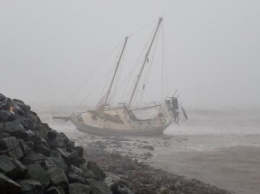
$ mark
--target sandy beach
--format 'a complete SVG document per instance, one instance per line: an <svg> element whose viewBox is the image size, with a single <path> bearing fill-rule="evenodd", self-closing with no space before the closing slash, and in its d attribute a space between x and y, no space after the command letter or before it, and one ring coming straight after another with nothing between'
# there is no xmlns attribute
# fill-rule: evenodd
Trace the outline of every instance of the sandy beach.
<svg viewBox="0 0 260 194"><path fill-rule="evenodd" d="M119 138L107 137L100 137L91 135L77 131L71 123L65 123L61 121L54 121L50 119L50 115L42 115L42 119L49 123L51 127L59 131L63 131L67 135L79 145L86 146L86 140L102 144L107 151L114 152L118 152L132 157L149 164L153 167L162 169L175 174L182 175L188 178L194 178L218 187L240 194L258 194L260 189L259 180L260 182L260 125L259 114L254 112L249 114L245 113L223 112L191 111L189 121L176 125L172 125L165 131L163 136L153 137L123 137Z"/></svg>

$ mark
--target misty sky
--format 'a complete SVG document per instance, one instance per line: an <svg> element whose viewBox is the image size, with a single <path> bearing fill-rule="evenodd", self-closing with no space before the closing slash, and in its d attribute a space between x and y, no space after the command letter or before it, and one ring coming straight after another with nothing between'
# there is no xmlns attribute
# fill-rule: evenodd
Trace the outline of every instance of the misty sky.
<svg viewBox="0 0 260 194"><path fill-rule="evenodd" d="M102 61L119 43L125 36L130 34L163 16L164 20L164 33L169 90L173 92L178 89L178 94L185 107L202 108L250 108L254 107L260 108L260 9L260 1L255 0L170 0L166 1L144 0L135 0L121 1L117 0L103 1L94 1L80 0L74 1L56 0L26 0L20 1L0 0L0 92L10 97L23 99L27 103L35 103L47 105L61 105L86 79ZM90 81L83 85L79 95L84 98L95 85L97 81L103 77L102 73L111 71L111 66L103 66L101 71L94 80ZM81 98L72 100L75 104L79 103ZM97 100L100 96L92 95Z"/></svg>

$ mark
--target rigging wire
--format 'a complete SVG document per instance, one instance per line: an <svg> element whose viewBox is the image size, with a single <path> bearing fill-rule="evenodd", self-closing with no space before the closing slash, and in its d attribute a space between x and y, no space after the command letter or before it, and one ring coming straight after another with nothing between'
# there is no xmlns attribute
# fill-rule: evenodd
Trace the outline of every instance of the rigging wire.
<svg viewBox="0 0 260 194"><path fill-rule="evenodd" d="M133 33L128 36L129 37L133 36L142 31L153 24L159 20L157 19L152 22L139 29Z"/></svg>
<svg viewBox="0 0 260 194"><path fill-rule="evenodd" d="M166 60L165 61L166 57L165 41L165 36L164 29L164 25L162 25L162 41L163 47L162 45L163 58L162 56L163 60L163 64L165 71L166 91L166 96L169 96L169 92L168 81L168 74Z"/></svg>
<svg viewBox="0 0 260 194"><path fill-rule="evenodd" d="M97 83L92 89L84 98L81 102L78 107L78 110L81 106L82 108L82 106L91 95L95 90L100 83L101 85L101 83L104 79L108 77L109 73L107 73L106 76L105 76L101 79L100 79L98 83L97 81Z"/></svg>
<svg viewBox="0 0 260 194"><path fill-rule="evenodd" d="M83 86L96 72L104 63L104 62L110 58L110 57L115 51L119 46L123 40L121 40L117 45L101 62L94 71L89 74L91 75L87 77L80 85L67 99L67 100L64 101L60 106L60 107L65 105L68 101L72 99L72 98Z"/></svg>
<svg viewBox="0 0 260 194"><path fill-rule="evenodd" d="M131 89L127 91L128 87L130 83L131 78L134 78L134 72L137 71L137 66L138 68L141 62L141 57L142 57L145 50L147 48L150 41L153 35L156 28L155 28L153 32L152 32L150 36L147 40L147 41L138 57L135 63L132 67L130 71L123 81L122 82L120 86L120 88L122 84L126 81L127 81L126 88L125 86L125 91L123 93L121 100L125 98L125 96L126 96L130 95L132 90L134 87L134 85L133 85L129 88Z"/></svg>
<svg viewBox="0 0 260 194"><path fill-rule="evenodd" d="M118 76L116 78L115 83L114 90L113 94L111 98L111 103L113 103L117 92L118 92L118 86L119 82L122 72L122 66L124 65L122 65L119 67ZM124 53L122 57L121 64L125 64L124 63L125 55L127 48L126 48Z"/></svg>

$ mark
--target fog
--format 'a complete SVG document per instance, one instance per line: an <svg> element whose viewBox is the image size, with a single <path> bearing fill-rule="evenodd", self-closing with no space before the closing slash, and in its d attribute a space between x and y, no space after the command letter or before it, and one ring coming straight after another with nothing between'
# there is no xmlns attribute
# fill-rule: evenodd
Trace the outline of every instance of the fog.
<svg viewBox="0 0 260 194"><path fill-rule="evenodd" d="M155 1L150 0L112 1L52 1L48 0L42 1L9 1L1 0L0 5L0 88L2 93L9 97L22 99L27 103L48 106L72 104L77 105L83 102L92 104L97 103L100 97L100 93L91 93L92 88L104 77L104 73L111 72L112 62L116 63L115 59L111 58L109 63L102 66L92 79L87 80L114 48L121 48L120 43L125 37L151 23L156 22L159 17L163 17L167 72L169 90L173 94L177 88L179 97L184 106L202 109L217 108L260 108L260 75L260 36L260 2L251 0L247 1L241 0L198 0L194 1L182 0ZM154 26L147 28L142 36L149 35ZM151 79L149 85L157 86L155 79ZM92 94L90 101L83 99ZM127 51L131 54L137 54L130 50L131 46ZM152 90L147 96L153 97ZM145 38L140 38L135 41L140 42ZM143 45L139 46L136 50L140 51ZM70 97L74 92L78 97ZM137 59L130 59L130 63ZM79 92L75 92L80 87ZM98 86L103 88L102 84Z"/></svg>

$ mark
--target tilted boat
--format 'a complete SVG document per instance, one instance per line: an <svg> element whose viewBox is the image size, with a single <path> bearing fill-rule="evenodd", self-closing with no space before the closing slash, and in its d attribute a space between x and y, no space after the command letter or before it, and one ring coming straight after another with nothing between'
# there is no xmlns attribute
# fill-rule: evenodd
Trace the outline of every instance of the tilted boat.
<svg viewBox="0 0 260 194"><path fill-rule="evenodd" d="M109 102L109 97L111 94L111 90L115 81L122 57L124 53L128 39L128 37L126 37L111 81L106 94L97 106L95 110L89 110L85 112L77 113L72 114L68 119L76 126L79 131L99 135L136 135L134 136L143 135L153 135L162 133L171 123L179 121L179 106L177 97L169 97L165 99L160 103L152 103L146 106L137 107L133 107L132 103L138 88L139 87L144 87L139 83L146 65L149 60L149 56L163 19L160 17L150 43L142 62L141 67L139 71L132 91L128 103L122 103L116 106L111 106ZM54 119L63 119L60 117L54 117ZM184 115L187 120L185 112Z"/></svg>

